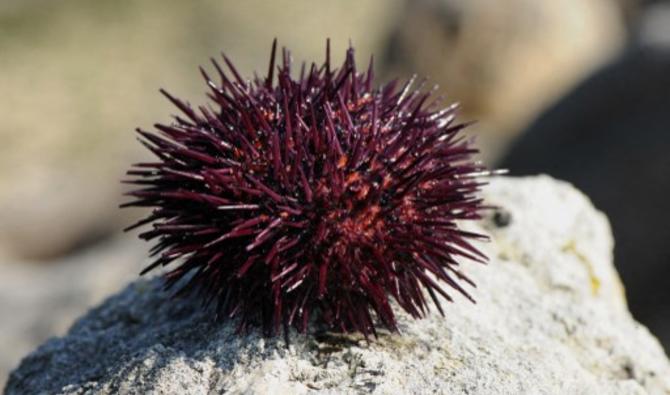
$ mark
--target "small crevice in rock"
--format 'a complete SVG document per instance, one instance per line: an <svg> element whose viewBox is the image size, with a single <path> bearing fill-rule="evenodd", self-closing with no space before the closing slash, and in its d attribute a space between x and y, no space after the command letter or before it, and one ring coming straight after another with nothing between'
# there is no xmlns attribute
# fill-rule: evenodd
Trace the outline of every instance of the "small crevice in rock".
<svg viewBox="0 0 670 395"><path fill-rule="evenodd" d="M507 210L503 208L497 208L493 215L492 219L495 226L499 228L504 228L508 226L512 223L512 214Z"/></svg>

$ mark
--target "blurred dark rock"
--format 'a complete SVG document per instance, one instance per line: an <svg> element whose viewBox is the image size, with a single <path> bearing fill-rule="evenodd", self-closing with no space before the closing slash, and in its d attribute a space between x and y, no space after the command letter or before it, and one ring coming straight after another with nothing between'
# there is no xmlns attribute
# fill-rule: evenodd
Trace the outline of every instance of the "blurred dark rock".
<svg viewBox="0 0 670 395"><path fill-rule="evenodd" d="M574 0L554 1L520 0L501 1L495 0L419 0L406 2L407 7L387 50L387 60L391 66L390 74L413 74L428 77L430 84L438 83L449 100L460 101L464 118L478 120L473 129L481 140L486 158L494 158L511 136L516 135L541 111L595 69L615 56L623 42L625 36L618 3L611 0Z"/></svg>
<svg viewBox="0 0 670 395"><path fill-rule="evenodd" d="M659 13L653 13L653 24L643 24L637 43L615 62L599 71L544 114L516 141L500 164L514 175L544 173L572 182L592 199L595 205L610 217L616 242L615 262L624 282L631 311L638 319L649 327L670 351L670 212L667 205L670 200L670 34L670 13L666 13L665 23L659 23Z"/></svg>
<svg viewBox="0 0 670 395"><path fill-rule="evenodd" d="M670 48L670 1L666 0L651 4L643 9L637 28L636 40L645 46L664 48Z"/></svg>
<svg viewBox="0 0 670 395"><path fill-rule="evenodd" d="M630 30L630 32L634 34L639 26L639 22L645 19L643 15L647 13L647 10L656 6L670 3L670 0L615 0L621 8L624 18Z"/></svg>

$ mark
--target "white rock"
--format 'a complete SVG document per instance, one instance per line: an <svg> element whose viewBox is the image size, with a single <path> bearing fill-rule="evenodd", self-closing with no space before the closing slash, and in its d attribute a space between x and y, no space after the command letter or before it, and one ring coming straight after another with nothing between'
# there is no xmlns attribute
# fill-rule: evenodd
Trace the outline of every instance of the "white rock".
<svg viewBox="0 0 670 395"><path fill-rule="evenodd" d="M670 363L655 338L628 314L621 285L611 263L612 240L606 218L592 207L586 198L569 185L543 176L523 179L494 179L486 191L488 201L511 213L511 224L500 228L492 217L471 228L490 233L494 241L481 247L492 257L489 265L463 263L478 286L475 292L476 306L457 296L456 302L447 306L445 319L435 313L419 322L399 313L401 335L382 332L379 339L368 343L359 337L322 334L307 336L292 335L292 345L288 350L280 340L262 338L256 333L238 337L232 325L213 325L194 300L172 300L159 290L158 282L138 281L79 320L65 337L50 340L26 358L11 375L5 393L178 393L201 394L228 391L232 393L367 393L386 394L409 393L484 394L670 394Z"/></svg>

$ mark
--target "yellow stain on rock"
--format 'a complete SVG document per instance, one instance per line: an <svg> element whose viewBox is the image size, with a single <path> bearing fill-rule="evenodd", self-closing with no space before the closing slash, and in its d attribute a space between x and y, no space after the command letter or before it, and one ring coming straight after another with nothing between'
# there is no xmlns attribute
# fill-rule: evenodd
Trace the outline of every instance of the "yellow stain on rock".
<svg viewBox="0 0 670 395"><path fill-rule="evenodd" d="M592 264L588 257L578 250L576 244L574 240L571 240L562 247L562 251L565 252L574 254L583 265L586 269L590 280L591 291L594 296L598 295L601 285L601 281L596 274Z"/></svg>

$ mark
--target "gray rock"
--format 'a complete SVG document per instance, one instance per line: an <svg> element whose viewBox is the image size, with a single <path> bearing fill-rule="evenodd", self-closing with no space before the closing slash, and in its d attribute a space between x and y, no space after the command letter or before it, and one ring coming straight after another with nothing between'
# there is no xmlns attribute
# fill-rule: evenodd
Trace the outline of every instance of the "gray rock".
<svg viewBox="0 0 670 395"><path fill-rule="evenodd" d="M124 237L111 240L80 252L45 264L37 264L0 256L0 322L0 389L4 386L8 374L19 362L22 357L52 336L63 336L75 319L92 306L96 305L134 279L146 262L147 246L129 235Z"/></svg>
<svg viewBox="0 0 670 395"><path fill-rule="evenodd" d="M592 207L588 200L568 184L543 177L517 179L495 179L486 191L487 199L506 211L469 228L492 233L493 242L482 246L492 259L488 266L466 262L467 271L477 283L476 306L455 295L456 302L446 307L446 319L434 313L424 320L413 320L399 313L401 334L381 333L379 339L369 342L356 335L345 336L322 332L306 336L293 335L290 348L278 339L265 339L255 332L237 336L233 324L215 325L194 299L171 299L156 281L137 281L80 319L65 337L52 339L30 354L10 376L6 395L30 393L99 394L124 393L292 393L404 393L497 394L523 393L544 394L670 394L670 364L655 338L628 314L622 288L612 264L612 239L606 218Z"/></svg>

